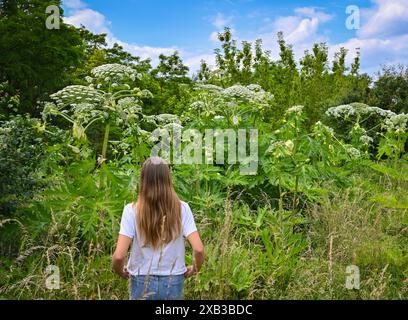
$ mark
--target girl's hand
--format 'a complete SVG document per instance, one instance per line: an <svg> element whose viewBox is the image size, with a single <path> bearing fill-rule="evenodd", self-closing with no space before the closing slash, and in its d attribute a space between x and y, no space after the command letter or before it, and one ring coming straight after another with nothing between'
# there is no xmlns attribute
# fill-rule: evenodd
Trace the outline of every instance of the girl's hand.
<svg viewBox="0 0 408 320"><path fill-rule="evenodd" d="M130 275L126 268L125 268L120 275L123 279L127 279L126 280L130 278Z"/></svg>
<svg viewBox="0 0 408 320"><path fill-rule="evenodd" d="M187 278L188 278L196 274L197 273L194 267L195 266L189 266L188 268L187 266L187 270L184 275L186 279Z"/></svg>

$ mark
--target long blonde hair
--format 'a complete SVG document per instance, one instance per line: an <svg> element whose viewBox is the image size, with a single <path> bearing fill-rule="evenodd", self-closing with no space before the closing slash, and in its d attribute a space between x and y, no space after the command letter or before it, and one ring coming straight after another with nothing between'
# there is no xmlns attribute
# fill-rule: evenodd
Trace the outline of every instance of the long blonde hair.
<svg viewBox="0 0 408 320"><path fill-rule="evenodd" d="M137 229L145 246L150 246L155 249L176 239L181 234L181 202L174 189L168 164L162 159L158 157L152 157L144 162L141 173L137 206Z"/></svg>

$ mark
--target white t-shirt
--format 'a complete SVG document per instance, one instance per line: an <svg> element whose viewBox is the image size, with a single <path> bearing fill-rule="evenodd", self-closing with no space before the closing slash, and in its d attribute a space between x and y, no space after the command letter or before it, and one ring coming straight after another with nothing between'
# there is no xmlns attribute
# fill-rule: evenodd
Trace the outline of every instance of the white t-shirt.
<svg viewBox="0 0 408 320"><path fill-rule="evenodd" d="M172 275L180 275L185 273L187 269L185 265L185 243L184 239L197 230L192 212L188 204L182 201L181 206L182 231L179 237L161 248L155 250L150 247L143 247L140 237L136 232L136 208L132 203L125 206L122 217L120 230L120 234L133 239L133 242L129 259L127 269L130 274L135 276L142 275L161 275L165 276Z"/></svg>

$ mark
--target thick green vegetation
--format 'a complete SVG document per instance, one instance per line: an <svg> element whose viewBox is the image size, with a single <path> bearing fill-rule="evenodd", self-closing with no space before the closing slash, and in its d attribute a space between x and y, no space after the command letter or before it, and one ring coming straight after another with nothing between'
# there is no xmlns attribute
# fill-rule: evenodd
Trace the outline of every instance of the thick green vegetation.
<svg viewBox="0 0 408 320"><path fill-rule="evenodd" d="M47 2L36 0L28 10L18 1L3 1L0 20L1 40L0 55L7 63L0 62L0 191L0 297L23 299L128 299L128 284L111 272L111 256L117 236L123 206L135 199L140 167L156 143L151 137L154 130L196 129L204 135L205 129L258 129L257 171L255 175L242 175L240 163L171 165L175 186L181 198L190 203L206 246L206 261L201 274L186 281L186 299L408 299L408 214L407 101L404 94L408 81L406 69L386 69L373 84L370 77L359 73L359 54L350 68L345 65L347 51L342 49L330 64L325 44L316 44L297 64L291 48L279 34L280 59L272 60L259 41L238 46L227 29L219 35L221 48L216 50L217 69L211 70L204 61L198 74L191 78L177 53L161 57L158 67L125 53L119 46L107 48L104 35L94 35L86 30L66 26L66 37L71 36L80 42L56 39L51 46L69 48L63 43L70 42L81 53L75 61L64 60L52 66L62 73L58 80L36 72L36 86L21 80L36 69L35 61L29 57L42 47L33 45L31 52L19 51L11 54L6 47L27 35L10 30L10 24L23 21L27 12ZM46 286L48 265L59 266L61 283L59 290L49 290ZM360 289L347 289L346 282L350 265L360 267ZM198 151L204 157L210 152L203 147ZM28 66L21 69L12 59ZM183 148L188 147L189 141L183 141Z"/></svg>

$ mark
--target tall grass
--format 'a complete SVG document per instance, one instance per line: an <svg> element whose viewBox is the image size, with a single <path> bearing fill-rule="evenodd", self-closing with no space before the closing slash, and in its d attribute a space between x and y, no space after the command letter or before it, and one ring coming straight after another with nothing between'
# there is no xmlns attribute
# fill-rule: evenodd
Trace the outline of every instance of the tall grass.
<svg viewBox="0 0 408 320"><path fill-rule="evenodd" d="M253 210L228 196L224 206L220 206L215 214L221 219L211 219L196 209L196 218L206 246L206 261L199 275L186 280L185 299L408 299L408 246L407 209L386 208L372 201L372 195L361 186L347 189L334 190L322 199L319 204L310 205L300 212L281 212L267 205ZM77 226L77 218L74 214L68 221L53 217L47 232L34 240L19 221L1 221L2 229L15 222L21 231L19 249L15 257L4 259L0 266L0 297L18 299L129 299L128 283L122 280L111 272L111 259L112 249L102 244L84 242ZM60 270L61 285L59 290L48 290L45 285L48 275L45 268L49 265L57 265ZM354 264L360 268L360 289L348 290L345 285L347 275L346 267ZM380 181L380 188L389 189L391 181ZM187 249L187 263L191 262L191 251Z"/></svg>

